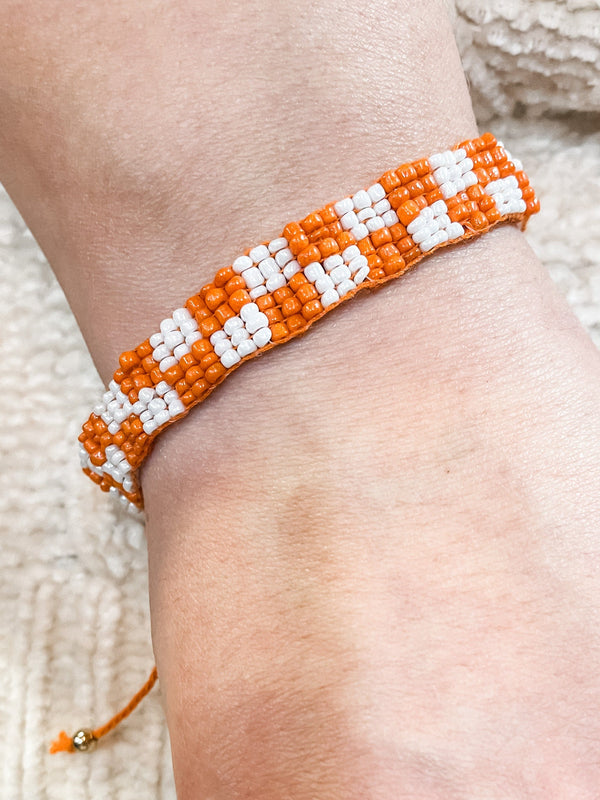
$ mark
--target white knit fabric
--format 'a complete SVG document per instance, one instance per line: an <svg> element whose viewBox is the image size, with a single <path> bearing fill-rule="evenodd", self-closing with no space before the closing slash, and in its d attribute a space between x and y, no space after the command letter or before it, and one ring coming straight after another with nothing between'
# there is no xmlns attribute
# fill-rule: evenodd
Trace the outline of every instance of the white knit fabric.
<svg viewBox="0 0 600 800"><path fill-rule="evenodd" d="M0 190L0 412L2 423L0 446L0 793L1 800L96 800L100 798L174 800L169 745L158 690L154 690L134 715L91 755L47 755L48 741L58 732L105 721L143 683L153 664L148 614L146 555L142 527L80 473L77 446L79 426L103 389L65 299L43 257L6 195ZM462 38L464 58L479 98L501 88L500 98L476 106L482 119L494 108L512 108L515 99L544 109L600 109L597 80L586 84L590 63L585 53L599 52L600 32L580 16L599 7L593 2L500 2L459 1L458 26L469 29L471 39ZM561 122L540 117L533 121L505 117L485 122L523 162L541 199L542 210L529 224L528 239L600 347L600 134L581 127L576 116ZM556 74L537 91L524 75L549 63L540 48L536 61L521 58L531 37L515 23L515 8L520 19L542 20L539 36L572 48L573 59L558 58L565 80ZM547 21L567 12L580 33L572 39Z"/></svg>
<svg viewBox="0 0 600 800"><path fill-rule="evenodd" d="M457 17L456 31L473 98L478 108L478 120L488 119L494 114L505 114L526 109L530 116L548 112L567 112L571 111L600 112L600 0L456 0Z"/></svg>

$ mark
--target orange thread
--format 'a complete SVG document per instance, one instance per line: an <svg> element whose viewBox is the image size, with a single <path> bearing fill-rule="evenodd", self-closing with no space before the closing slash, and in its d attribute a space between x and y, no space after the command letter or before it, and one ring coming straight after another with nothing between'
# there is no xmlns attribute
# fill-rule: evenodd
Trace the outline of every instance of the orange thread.
<svg viewBox="0 0 600 800"><path fill-rule="evenodd" d="M116 728L125 718L129 716L132 712L152 689L158 678L157 669L155 665L148 679L143 686L133 697L126 706L111 718L108 722L92 731L91 734L93 740L98 740ZM70 737L66 732L61 731L57 738L50 745L49 752L53 754L59 752L75 752L76 748L74 742L74 737Z"/></svg>

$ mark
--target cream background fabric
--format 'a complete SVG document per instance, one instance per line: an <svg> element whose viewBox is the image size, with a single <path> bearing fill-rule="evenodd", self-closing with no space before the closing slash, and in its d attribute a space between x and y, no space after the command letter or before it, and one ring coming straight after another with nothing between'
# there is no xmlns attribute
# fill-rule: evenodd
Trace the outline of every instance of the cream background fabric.
<svg viewBox="0 0 600 800"><path fill-rule="evenodd" d="M48 742L60 729L103 722L139 687L152 666L147 595L146 554L142 528L79 473L76 440L79 428L102 387L65 299L39 249L4 192L0 191L0 471L0 797L4 800L97 800L101 798L174 800L168 738L156 689L130 720L90 757L46 754ZM600 4L589 0L550 2L546 0L458 0L457 30L481 122L496 133L522 159L542 200L542 213L529 224L528 239L598 346L600 342L600 35Z"/></svg>

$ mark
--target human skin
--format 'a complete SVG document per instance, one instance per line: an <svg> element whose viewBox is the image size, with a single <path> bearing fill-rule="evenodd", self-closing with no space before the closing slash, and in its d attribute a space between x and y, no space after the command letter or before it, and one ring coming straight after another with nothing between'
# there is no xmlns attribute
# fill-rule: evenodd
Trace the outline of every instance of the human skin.
<svg viewBox="0 0 600 800"><path fill-rule="evenodd" d="M600 358L515 226L503 226L467 245L444 248L400 279L346 303L301 337L237 370L202 407L161 435L141 474L146 504L153 639L170 734L178 797L220 800L598 800L600 789L600 535ZM144 339L160 320L248 246L279 234L284 224L364 186L392 166L445 148L477 132L445 5L439 0L369 4L326 2L301 7L290 3L109 2L93 4L5 1L0 8L0 177L42 247L66 292L101 375L108 381L120 352Z"/></svg>

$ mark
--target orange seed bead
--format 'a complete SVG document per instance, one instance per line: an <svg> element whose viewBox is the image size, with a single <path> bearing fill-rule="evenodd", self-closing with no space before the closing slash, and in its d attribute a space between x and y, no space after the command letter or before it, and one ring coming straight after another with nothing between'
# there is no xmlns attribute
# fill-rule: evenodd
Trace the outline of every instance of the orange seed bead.
<svg viewBox="0 0 600 800"><path fill-rule="evenodd" d="M323 311L323 307L321 303L318 299L313 299L303 305L301 312L305 319L310 319L317 315Z"/></svg>
<svg viewBox="0 0 600 800"><path fill-rule="evenodd" d="M298 300L303 306L310 301L318 297L318 293L315 287L312 283L307 282L299 287L296 293L296 296Z"/></svg>
<svg viewBox="0 0 600 800"><path fill-rule="evenodd" d="M214 312L222 303L226 302L228 298L226 293L222 288L212 287L206 294L204 298L207 307Z"/></svg>
<svg viewBox="0 0 600 800"><path fill-rule="evenodd" d="M216 361L215 363L211 364L208 368L205 373L205 378L209 383L213 384L217 381L226 373L226 369L220 361Z"/></svg>

